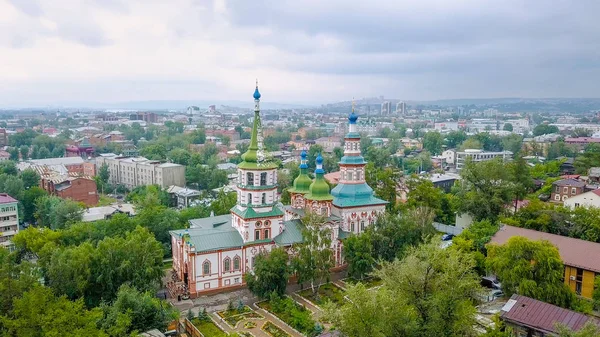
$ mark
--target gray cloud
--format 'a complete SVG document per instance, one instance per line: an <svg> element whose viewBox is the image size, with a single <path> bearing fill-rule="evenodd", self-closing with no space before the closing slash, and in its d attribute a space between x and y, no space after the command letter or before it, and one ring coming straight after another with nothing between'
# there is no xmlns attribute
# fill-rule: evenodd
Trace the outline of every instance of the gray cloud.
<svg viewBox="0 0 600 337"><path fill-rule="evenodd" d="M209 98L220 93L234 99L245 99L242 83L260 77L272 83L272 99L283 101L319 100L328 101L357 96L383 95L406 99L520 96L597 96L599 86L596 79L600 76L600 2L593 0L570 1L514 0L432 0L412 1L390 0L312 0L294 1L272 0L174 0L168 3L158 0L82 0L77 7L67 0L57 0L50 2L9 0L13 7L23 14L10 29L0 23L0 47L6 45L16 61L21 60L25 52L59 54L48 41L50 37L64 41L65 54L77 53L79 62L57 59L53 66L58 69L48 73L40 66L30 77L42 76L44 82L61 75L66 81L87 79L78 85L82 95L98 95L98 100L144 96L131 86L118 86L124 90L116 91L106 88L106 77L153 82L147 98L157 99L197 94L199 99ZM21 68L27 70L37 65L34 58L26 58ZM19 87L26 91L27 81L15 72Z"/></svg>

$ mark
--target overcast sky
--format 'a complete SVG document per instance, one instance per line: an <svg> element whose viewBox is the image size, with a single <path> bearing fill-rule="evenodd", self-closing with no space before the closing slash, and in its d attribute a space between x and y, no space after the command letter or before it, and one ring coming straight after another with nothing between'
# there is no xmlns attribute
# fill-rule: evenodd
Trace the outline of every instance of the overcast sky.
<svg viewBox="0 0 600 337"><path fill-rule="evenodd" d="M600 0L483 0L479 1L457 0L272 0L0 0L0 105L30 105L77 101L98 102L186 99L251 100L255 77L259 82L264 100L283 103L326 102L381 95L408 100L459 98L526 97L599 97L600 89Z"/></svg>

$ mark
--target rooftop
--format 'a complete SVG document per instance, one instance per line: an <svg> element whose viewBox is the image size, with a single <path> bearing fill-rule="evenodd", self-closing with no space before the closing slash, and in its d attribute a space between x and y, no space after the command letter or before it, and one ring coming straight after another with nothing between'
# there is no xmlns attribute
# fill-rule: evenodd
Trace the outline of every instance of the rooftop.
<svg viewBox="0 0 600 337"><path fill-rule="evenodd" d="M511 237L518 236L524 237L533 240L544 240L548 241L557 247L561 258L565 265L576 267L586 270L596 272L600 272L600 259L596 258L600 255L600 243L582 240L553 234L527 229L505 225L491 238L491 243L500 245L506 243Z"/></svg>
<svg viewBox="0 0 600 337"><path fill-rule="evenodd" d="M552 185L561 186L580 187L584 187L585 185L585 183L584 182L573 179L560 179L562 180L555 181Z"/></svg>
<svg viewBox="0 0 600 337"><path fill-rule="evenodd" d="M17 200L13 198L9 195L6 193L0 193L0 204L11 203L16 203L17 201Z"/></svg>
<svg viewBox="0 0 600 337"><path fill-rule="evenodd" d="M557 323L563 324L572 330L576 331L580 329L590 320L600 326L600 321L586 315L527 297L514 294L511 298L501 310L501 319L534 329L546 333L556 333L555 327Z"/></svg>

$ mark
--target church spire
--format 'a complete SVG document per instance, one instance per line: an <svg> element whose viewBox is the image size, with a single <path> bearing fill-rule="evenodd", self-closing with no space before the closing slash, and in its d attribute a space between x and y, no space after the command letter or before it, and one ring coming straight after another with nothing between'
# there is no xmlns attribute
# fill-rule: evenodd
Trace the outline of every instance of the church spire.
<svg viewBox="0 0 600 337"><path fill-rule="evenodd" d="M300 157L301 159L299 169L300 167L300 174L295 178L293 182L293 187L287 190L291 193L299 193L304 194L309 192L309 188L313 180L308 176L308 165L307 154L305 150L303 150Z"/></svg>
<svg viewBox="0 0 600 337"><path fill-rule="evenodd" d="M262 130L262 125L260 115L260 101L261 95L258 88L258 81L257 79L255 90L253 96L255 104L254 111L254 119L250 142L248 149L242 156L243 162L238 167L248 168L255 167L270 167L276 164L268 162L267 153L264 147L264 140Z"/></svg>

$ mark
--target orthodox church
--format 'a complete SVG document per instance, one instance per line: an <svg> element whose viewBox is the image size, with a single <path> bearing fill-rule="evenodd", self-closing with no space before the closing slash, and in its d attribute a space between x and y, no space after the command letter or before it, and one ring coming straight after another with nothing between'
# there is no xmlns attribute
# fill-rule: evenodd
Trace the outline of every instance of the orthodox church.
<svg viewBox="0 0 600 337"><path fill-rule="evenodd" d="M262 252L268 252L275 247L291 248L294 244L301 243L303 226L300 220L307 212L314 212L327 218L325 225L331 229L332 247L336 267L343 267L344 263L342 251L343 239L351 235L360 233L368 226L374 223L378 216L384 212L387 202L375 197L372 189L365 181L365 161L361 154L360 139L356 124L358 117L353 110L349 117L349 132L345 135L344 155L339 164L341 173L339 183L332 191L324 178L323 159L320 155L316 158L315 178L311 179L308 174L307 153L303 151L300 159L300 173L289 190L292 205L284 206L279 203L277 192L277 165L270 158L264 147L260 111L260 93L257 85L253 95L255 104L253 126L248 151L242 155L242 162L238 165L237 202L229 214L189 220L190 229L171 231L173 266L172 280L168 285L172 296L185 294L192 297L244 286L244 274L252 271L256 255Z"/></svg>

